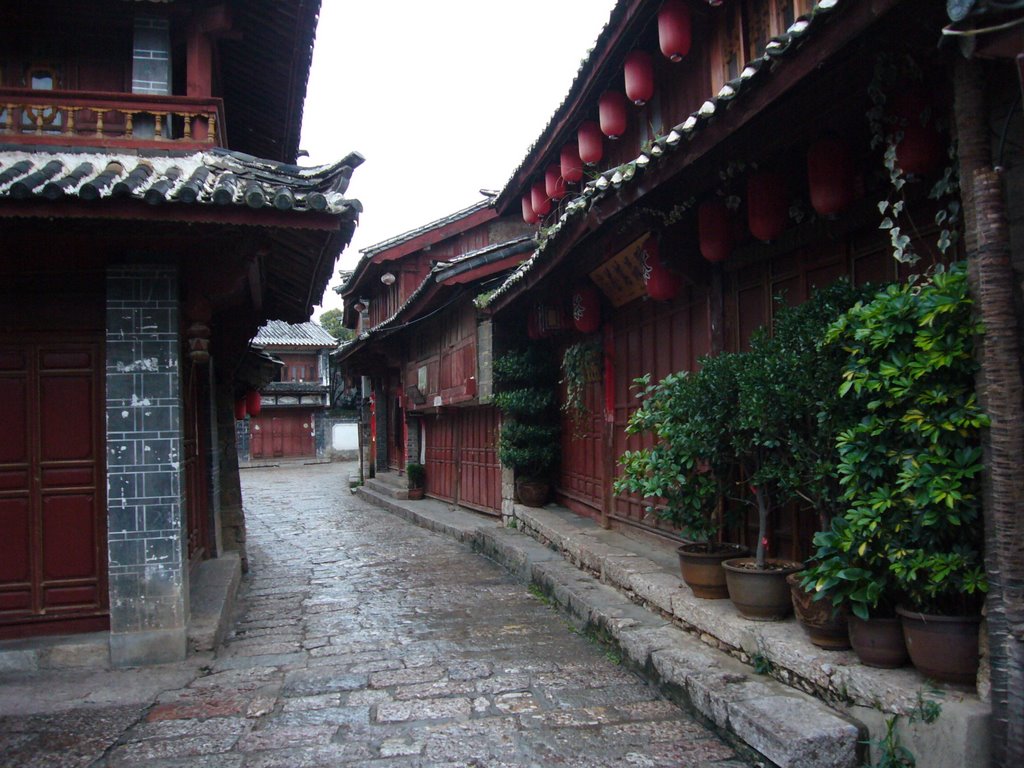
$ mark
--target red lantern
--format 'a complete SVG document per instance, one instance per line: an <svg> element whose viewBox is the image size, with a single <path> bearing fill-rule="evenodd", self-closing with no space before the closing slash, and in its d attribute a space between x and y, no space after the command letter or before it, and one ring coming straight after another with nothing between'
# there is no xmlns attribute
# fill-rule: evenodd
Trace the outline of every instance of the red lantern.
<svg viewBox="0 0 1024 768"><path fill-rule="evenodd" d="M539 326L539 321L538 312L536 307L531 307L527 313L527 335L530 340L538 340L542 338Z"/></svg>
<svg viewBox="0 0 1024 768"><path fill-rule="evenodd" d="M234 416L236 420L244 420L247 415L246 397L236 399L234 406Z"/></svg>
<svg viewBox="0 0 1024 768"><path fill-rule="evenodd" d="M578 133L578 143L579 155L583 163L590 165L599 163L603 157L603 135L598 124L593 121L586 121L579 126Z"/></svg>
<svg viewBox="0 0 1024 768"><path fill-rule="evenodd" d="M633 50L626 56L624 64L624 74L626 95L634 104L641 106L651 99L654 93L654 74L652 61L650 55L642 50Z"/></svg>
<svg viewBox="0 0 1024 768"><path fill-rule="evenodd" d="M667 269L661 257L657 240L652 236L647 239L643 246L644 253L643 260L643 272L648 296L657 301L671 301L679 295L682 287L681 277Z"/></svg>
<svg viewBox="0 0 1024 768"><path fill-rule="evenodd" d="M546 193L544 182L538 180L531 189L531 201L532 207L536 215L540 217L546 216L551 211L551 200Z"/></svg>
<svg viewBox="0 0 1024 768"><path fill-rule="evenodd" d="M532 201L532 194L529 191L522 196L522 213L524 221L528 224L534 225L539 223L539 218L533 208Z"/></svg>
<svg viewBox="0 0 1024 768"><path fill-rule="evenodd" d="M902 84L889 101L889 112L896 120L903 135L896 147L896 164L904 173L925 176L935 171L942 162L945 148L943 144L941 135L935 127L932 113L934 110L929 98L917 84Z"/></svg>
<svg viewBox="0 0 1024 768"><path fill-rule="evenodd" d="M691 15L688 6L681 0L666 0L658 14L658 25L659 45L663 54L673 62L679 62L687 55L690 49L692 37L691 26Z"/></svg>
<svg viewBox="0 0 1024 768"><path fill-rule="evenodd" d="M568 183L575 183L581 181L583 174L583 164L580 155L579 145L575 142L570 142L562 147L560 154L560 171L562 179Z"/></svg>
<svg viewBox="0 0 1024 768"><path fill-rule="evenodd" d="M251 390L247 393L246 400L246 408L249 415L254 416L260 415L262 402L260 392L256 390Z"/></svg>
<svg viewBox="0 0 1024 768"><path fill-rule="evenodd" d="M554 200L560 200L567 194L567 190L565 182L561 175L560 164L550 164L545 171L545 191L547 196Z"/></svg>
<svg viewBox="0 0 1024 768"><path fill-rule="evenodd" d="M824 216L833 216L843 211L853 202L855 195L855 171L853 157L847 142L837 136L827 136L820 139L810 146L807 153L807 172L811 205L818 214Z"/></svg>
<svg viewBox="0 0 1024 768"><path fill-rule="evenodd" d="M942 137L936 129L929 125L921 125L919 121L911 120L903 130L903 136L896 147L896 164L904 173L922 176L927 176L934 172L942 163L944 151Z"/></svg>
<svg viewBox="0 0 1024 768"><path fill-rule="evenodd" d="M748 223L750 231L757 239L767 242L776 240L786 228L788 217L788 204L785 178L780 174L772 172L755 172L748 178L747 186Z"/></svg>
<svg viewBox="0 0 1024 768"><path fill-rule="evenodd" d="M588 334L596 332L600 328L601 314L600 296L597 289L591 285L586 285L576 288L571 294L571 307L572 321L575 328L582 333Z"/></svg>
<svg viewBox="0 0 1024 768"><path fill-rule="evenodd" d="M627 102L623 93L616 91L605 91L599 99L599 121L601 132L610 139L614 140L625 134L627 127Z"/></svg>
<svg viewBox="0 0 1024 768"><path fill-rule="evenodd" d="M698 209L698 226L699 246L702 256L710 262L720 262L728 258L734 246L734 236L732 214L724 202L717 200L710 200L701 204Z"/></svg>

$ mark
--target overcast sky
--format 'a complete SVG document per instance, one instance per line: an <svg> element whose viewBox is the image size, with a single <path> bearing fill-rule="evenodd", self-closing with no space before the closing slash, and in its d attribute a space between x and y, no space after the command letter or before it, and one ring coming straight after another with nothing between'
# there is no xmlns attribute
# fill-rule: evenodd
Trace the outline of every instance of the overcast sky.
<svg viewBox="0 0 1024 768"><path fill-rule="evenodd" d="M480 201L479 189L501 189L563 100L579 68L609 16L616 0L394 0L379 2L323 0L306 102L301 147L311 155L304 163L332 163L354 149L365 156L366 162L354 172L347 196L360 199L365 207L353 240L342 255L323 301L324 310L341 305L332 288L337 284L337 268L352 269L362 249Z"/></svg>

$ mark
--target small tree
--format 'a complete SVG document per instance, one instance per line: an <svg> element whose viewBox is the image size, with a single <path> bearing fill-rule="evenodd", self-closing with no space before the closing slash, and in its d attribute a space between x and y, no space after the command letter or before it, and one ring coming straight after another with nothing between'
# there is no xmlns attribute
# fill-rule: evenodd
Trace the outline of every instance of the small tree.
<svg viewBox="0 0 1024 768"><path fill-rule="evenodd" d="M862 407L862 418L838 438L839 474L846 509L842 526L817 541L824 560L812 573L817 589L849 602L858 615L873 607L865 592L850 584L883 584L914 609L930 613L958 612L976 607L988 585L981 565L983 540L980 489L981 460L980 433L989 423L978 404L974 388L973 338L983 330L972 318L964 263L934 274L928 282L890 286L868 303L858 304L831 327L827 338L848 354L840 392Z"/></svg>
<svg viewBox="0 0 1024 768"><path fill-rule="evenodd" d="M684 536L710 545L718 530L717 507L726 490L726 485L735 457L729 437L737 413L738 401L735 372L741 356L732 353L702 358L699 371L674 373L651 385L649 375L638 379L640 406L629 419L626 432L635 435L648 434L657 441L652 447L624 453L619 460L623 473L614 483L615 493L636 493L651 501L648 511L680 528Z"/></svg>
<svg viewBox="0 0 1024 768"><path fill-rule="evenodd" d="M354 338L354 331L344 326L344 319L342 310L338 309L330 309L322 313L317 321L319 325L336 339L340 341L346 341Z"/></svg>

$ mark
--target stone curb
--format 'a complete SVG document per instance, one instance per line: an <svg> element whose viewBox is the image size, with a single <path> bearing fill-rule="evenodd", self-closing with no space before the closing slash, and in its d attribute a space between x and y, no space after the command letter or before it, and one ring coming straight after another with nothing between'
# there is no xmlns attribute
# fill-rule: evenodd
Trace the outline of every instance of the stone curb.
<svg viewBox="0 0 1024 768"><path fill-rule="evenodd" d="M234 605L241 579L241 565L240 554L236 551L226 551L216 558L203 561L197 566L193 574L189 592L190 602L190 618L187 630L188 653L215 651L223 640L230 624Z"/></svg>
<svg viewBox="0 0 1024 768"><path fill-rule="evenodd" d="M356 491L361 497L431 531L446 534L492 558L521 580L536 584L561 607L614 642L631 663L648 674L673 697L682 701L727 734L782 768L853 768L861 764L861 743L867 730L859 723L843 717L817 699L764 676L754 675L745 664L708 646L660 616L634 603L626 595L566 561L560 554L520 531L485 523L469 512L461 512L438 502L398 502L363 486ZM598 553L594 547L579 558L621 577L636 574L653 575L662 569L650 561L611 546ZM564 550L572 547L570 526L548 525L543 535ZM668 597L658 597L658 583L652 582L649 595L671 607L671 590L667 581Z"/></svg>

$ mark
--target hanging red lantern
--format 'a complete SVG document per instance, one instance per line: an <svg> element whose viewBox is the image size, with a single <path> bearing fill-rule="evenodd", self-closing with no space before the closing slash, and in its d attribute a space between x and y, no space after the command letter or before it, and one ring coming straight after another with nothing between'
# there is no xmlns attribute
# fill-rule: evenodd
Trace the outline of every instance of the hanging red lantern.
<svg viewBox="0 0 1024 768"><path fill-rule="evenodd" d="M255 390L251 390L247 393L246 400L246 408L249 415L254 416L260 415L262 403L261 395L259 391Z"/></svg>
<svg viewBox="0 0 1024 768"><path fill-rule="evenodd" d="M933 126L921 124L912 120L903 130L903 135L896 147L896 164L904 173L919 176L928 176L937 170L943 161L944 148L941 134Z"/></svg>
<svg viewBox="0 0 1024 768"><path fill-rule="evenodd" d="M762 171L753 173L747 180L748 225L751 233L758 239L764 242L774 241L782 234L786 227L788 218L788 204L785 178L780 173Z"/></svg>
<svg viewBox="0 0 1024 768"><path fill-rule="evenodd" d="M576 183L582 180L583 174L583 164L580 155L579 145L575 142L570 142L562 147L560 154L560 171L562 179L568 183Z"/></svg>
<svg viewBox="0 0 1024 768"><path fill-rule="evenodd" d="M234 416L236 420L244 420L247 415L247 410L246 397L236 399L234 406Z"/></svg>
<svg viewBox="0 0 1024 768"><path fill-rule="evenodd" d="M681 293L682 281L681 277L668 269L665 265L661 256L658 241L652 236L647 238L643 246L643 273L648 295L656 301L672 301Z"/></svg>
<svg viewBox="0 0 1024 768"><path fill-rule="evenodd" d="M582 333L588 334L596 332L600 328L601 314L600 294L593 285L584 285L573 290L571 297L571 309L572 321L575 328Z"/></svg>
<svg viewBox="0 0 1024 768"><path fill-rule="evenodd" d="M698 228L699 246L702 256L710 262L718 262L726 260L731 254L735 240L732 215L725 203L719 200L710 200L701 204L698 208Z"/></svg>
<svg viewBox="0 0 1024 768"><path fill-rule="evenodd" d="M611 140L616 140L627 131L627 102L623 93L616 91L605 91L599 99L599 121L601 132Z"/></svg>
<svg viewBox="0 0 1024 768"><path fill-rule="evenodd" d="M624 64L624 74L626 95L634 104L641 106L651 99L654 93L654 73L652 59L646 51L640 50L633 50L626 56Z"/></svg>
<svg viewBox="0 0 1024 768"><path fill-rule="evenodd" d="M578 151L582 162L589 165L599 164L603 157L603 135L598 124L593 121L586 121L579 126L578 133Z"/></svg>
<svg viewBox="0 0 1024 768"><path fill-rule="evenodd" d="M690 8L681 0L666 0L658 13L658 24L659 46L663 54L673 62L679 62L689 53L692 39L692 29Z"/></svg>
<svg viewBox="0 0 1024 768"><path fill-rule="evenodd" d="M545 186L543 181L537 181L531 189L531 202L533 210L538 217L544 217L551 211L551 200L546 193Z"/></svg>
<svg viewBox="0 0 1024 768"><path fill-rule="evenodd" d="M811 205L818 214L824 216L833 216L843 211L853 202L855 195L855 168L852 154L848 143L839 136L824 136L811 145L807 153L807 173Z"/></svg>
<svg viewBox="0 0 1024 768"><path fill-rule="evenodd" d="M537 224L540 220L533 208L532 201L532 194L529 191L522 196L522 213L524 221L528 224L533 225Z"/></svg>
<svg viewBox="0 0 1024 768"><path fill-rule="evenodd" d="M545 191L547 196L554 200L561 200L568 192L565 181L562 177L561 172L560 164L550 164L545 171Z"/></svg>
<svg viewBox="0 0 1024 768"><path fill-rule="evenodd" d="M902 137L896 145L896 166L905 173L920 176L926 176L934 172L942 163L945 149L941 135L935 126L932 103L919 84L901 84L889 99L889 114L897 120L897 130L902 131Z"/></svg>
<svg viewBox="0 0 1024 768"><path fill-rule="evenodd" d="M541 339L542 337L539 326L539 318L537 308L534 306L527 311L527 334L529 339L535 341Z"/></svg>

